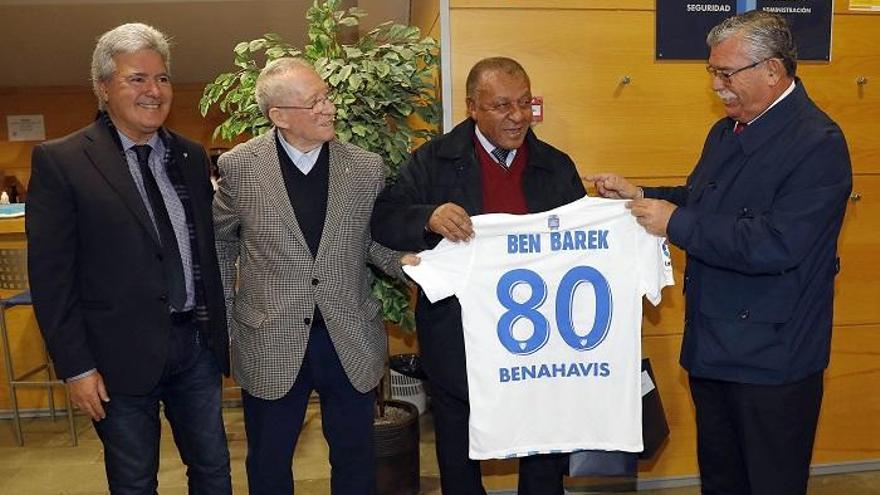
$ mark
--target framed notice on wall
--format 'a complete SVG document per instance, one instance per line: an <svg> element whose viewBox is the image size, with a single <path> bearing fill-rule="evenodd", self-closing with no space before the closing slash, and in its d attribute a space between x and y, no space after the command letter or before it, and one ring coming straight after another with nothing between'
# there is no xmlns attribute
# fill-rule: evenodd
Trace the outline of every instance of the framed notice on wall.
<svg viewBox="0 0 880 495"><path fill-rule="evenodd" d="M656 59L707 60L709 52L705 42L706 36L711 28L726 18L756 9L780 14L789 21L798 50L798 60L810 60L829 61L831 52L831 25L834 0L656 0Z"/></svg>
<svg viewBox="0 0 880 495"><path fill-rule="evenodd" d="M850 0L850 10L880 11L880 0Z"/></svg>

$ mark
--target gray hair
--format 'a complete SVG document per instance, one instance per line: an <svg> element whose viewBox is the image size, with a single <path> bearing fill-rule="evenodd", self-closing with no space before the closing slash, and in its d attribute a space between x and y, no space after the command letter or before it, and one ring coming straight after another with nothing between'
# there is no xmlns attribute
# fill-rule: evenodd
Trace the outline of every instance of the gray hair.
<svg viewBox="0 0 880 495"><path fill-rule="evenodd" d="M753 10L740 15L728 18L723 21L712 29L707 36L706 42L710 48L734 36L740 36L744 42L747 55L754 62L772 58L777 58L781 59L787 75L791 77L795 77L797 65L797 50L787 21L781 16L768 12L757 10Z"/></svg>
<svg viewBox="0 0 880 495"><path fill-rule="evenodd" d="M282 80L283 76L298 70L307 69L315 73L314 65L304 59L296 57L284 57L269 61L261 71L256 81L255 98L260 110L265 117L269 118L269 109L280 100L291 93L294 88Z"/></svg>
<svg viewBox="0 0 880 495"><path fill-rule="evenodd" d="M153 50L161 56L166 69L170 73L170 57L169 38L161 32L151 26L140 23L128 23L119 26L105 33L99 37L93 53L91 65L91 79L100 110L106 110L105 105L100 93L100 83L105 82L112 77L116 69L116 65L113 57L121 53L131 53L145 49Z"/></svg>
<svg viewBox="0 0 880 495"><path fill-rule="evenodd" d="M466 82L466 97L473 99L476 95L476 89L484 73L497 71L510 75L521 75L526 81L530 83L528 75L523 67L516 60L506 57L493 57L480 60L470 69Z"/></svg>

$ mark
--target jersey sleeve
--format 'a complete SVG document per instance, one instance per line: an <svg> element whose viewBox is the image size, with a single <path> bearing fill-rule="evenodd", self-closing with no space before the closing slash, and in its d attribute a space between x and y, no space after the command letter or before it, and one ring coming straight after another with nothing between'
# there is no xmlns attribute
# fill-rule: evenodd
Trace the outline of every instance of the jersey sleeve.
<svg viewBox="0 0 880 495"><path fill-rule="evenodd" d="M643 293L654 306L660 304L662 287L674 285L673 270L667 239L644 233L639 243L640 254L639 259L641 264L640 271L642 278L641 282Z"/></svg>
<svg viewBox="0 0 880 495"><path fill-rule="evenodd" d="M429 300L433 303L456 294L466 279L470 270L473 247L476 241L453 243L444 239L433 249L418 253L421 260L419 264L414 266L403 266L405 273L419 285Z"/></svg>

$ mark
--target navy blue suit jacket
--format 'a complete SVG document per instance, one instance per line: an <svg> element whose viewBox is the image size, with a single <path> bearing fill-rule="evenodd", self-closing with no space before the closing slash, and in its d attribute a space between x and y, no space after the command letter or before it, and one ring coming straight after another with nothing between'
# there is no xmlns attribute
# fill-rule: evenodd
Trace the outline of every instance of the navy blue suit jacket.
<svg viewBox="0 0 880 495"><path fill-rule="evenodd" d="M644 188L647 197L666 199L678 205L667 228L668 240L688 253L685 275L686 310L681 364L692 376L755 384L780 384L795 381L825 368L829 360L835 273L840 269L836 246L852 184L850 157L842 130L809 99L799 79L795 90L742 132L734 136L732 119L724 118L714 125L707 138L699 161L683 187Z"/></svg>

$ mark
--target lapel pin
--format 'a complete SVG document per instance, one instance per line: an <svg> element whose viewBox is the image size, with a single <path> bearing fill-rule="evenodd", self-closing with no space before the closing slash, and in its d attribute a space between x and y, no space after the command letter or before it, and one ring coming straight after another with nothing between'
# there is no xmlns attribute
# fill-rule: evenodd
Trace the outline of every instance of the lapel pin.
<svg viewBox="0 0 880 495"><path fill-rule="evenodd" d="M188 158L188 154L187 152L183 152L183 158Z"/></svg>

